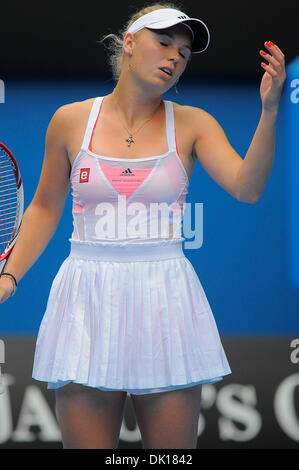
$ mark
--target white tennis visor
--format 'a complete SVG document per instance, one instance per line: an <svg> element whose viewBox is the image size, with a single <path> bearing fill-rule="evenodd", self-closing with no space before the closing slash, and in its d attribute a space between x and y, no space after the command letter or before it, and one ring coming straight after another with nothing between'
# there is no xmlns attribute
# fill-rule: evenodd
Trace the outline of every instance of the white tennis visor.
<svg viewBox="0 0 299 470"><path fill-rule="evenodd" d="M191 32L193 36L192 53L200 53L206 50L210 41L210 34L208 29L204 22L195 18L191 18L184 13L176 9L168 8L162 8L153 11L142 16L133 23L126 32L135 33L145 28L153 29L154 30L165 29L178 24L184 24Z"/></svg>

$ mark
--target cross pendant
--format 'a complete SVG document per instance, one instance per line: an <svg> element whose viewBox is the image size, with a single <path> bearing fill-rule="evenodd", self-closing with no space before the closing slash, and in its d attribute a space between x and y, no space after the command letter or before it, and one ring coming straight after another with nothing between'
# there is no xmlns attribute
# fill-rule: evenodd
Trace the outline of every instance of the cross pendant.
<svg viewBox="0 0 299 470"><path fill-rule="evenodd" d="M128 147L130 147L131 143L134 143L133 137L131 133L128 139L125 140L128 142Z"/></svg>

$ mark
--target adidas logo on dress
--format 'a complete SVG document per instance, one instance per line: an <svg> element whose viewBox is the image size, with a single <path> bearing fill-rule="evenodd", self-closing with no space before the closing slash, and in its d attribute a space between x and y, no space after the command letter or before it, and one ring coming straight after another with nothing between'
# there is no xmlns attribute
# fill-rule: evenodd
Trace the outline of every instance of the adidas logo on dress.
<svg viewBox="0 0 299 470"><path fill-rule="evenodd" d="M122 172L121 175L122 176L135 176L130 169L131 168L128 168Z"/></svg>

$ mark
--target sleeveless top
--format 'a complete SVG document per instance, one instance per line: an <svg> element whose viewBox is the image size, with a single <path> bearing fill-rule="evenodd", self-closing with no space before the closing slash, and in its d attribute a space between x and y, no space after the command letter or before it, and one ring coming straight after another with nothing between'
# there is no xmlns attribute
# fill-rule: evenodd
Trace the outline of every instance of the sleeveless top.
<svg viewBox="0 0 299 470"><path fill-rule="evenodd" d="M88 242L99 242L134 243L173 240L183 241L182 233L182 223L189 180L185 169L177 151L174 120L173 103L169 101L164 101L166 132L168 144L168 151L161 155L142 158L115 158L99 155L91 151L91 142L96 124L100 118L101 107L104 97L97 97L93 102L81 148L73 164L70 176L73 202L73 231L71 241Z"/></svg>

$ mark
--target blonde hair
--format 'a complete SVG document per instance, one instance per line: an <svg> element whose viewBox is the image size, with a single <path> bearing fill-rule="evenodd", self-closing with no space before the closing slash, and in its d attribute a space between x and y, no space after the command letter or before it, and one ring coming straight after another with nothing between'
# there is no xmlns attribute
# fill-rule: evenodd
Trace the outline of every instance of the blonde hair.
<svg viewBox="0 0 299 470"><path fill-rule="evenodd" d="M124 53L123 50L123 40L126 33L130 26L138 19L142 16L155 10L165 8L172 8L181 10L182 6L175 5L172 3L156 3L145 7L133 15L129 20L124 28L117 34L109 34L103 37L100 41L100 43L103 43L106 47L108 55L108 62L112 70L113 78L118 81L121 73L123 62ZM108 45L103 42L109 39L110 41ZM136 35L139 33L135 33Z"/></svg>

